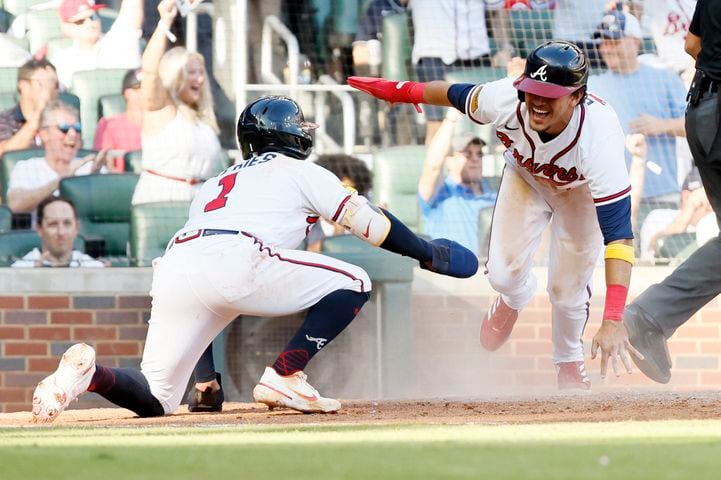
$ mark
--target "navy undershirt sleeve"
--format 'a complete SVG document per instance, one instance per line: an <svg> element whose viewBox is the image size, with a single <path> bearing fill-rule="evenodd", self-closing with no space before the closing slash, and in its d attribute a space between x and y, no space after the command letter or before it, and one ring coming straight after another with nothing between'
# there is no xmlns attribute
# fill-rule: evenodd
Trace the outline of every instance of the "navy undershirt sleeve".
<svg viewBox="0 0 721 480"><path fill-rule="evenodd" d="M614 240L629 239L633 239L633 235L631 223L631 204L630 195L624 198L610 204L596 207L599 224L604 238L604 244L607 244Z"/></svg>
<svg viewBox="0 0 721 480"><path fill-rule="evenodd" d="M454 107L463 113L467 113L465 109L466 101L469 94L475 85L473 84L458 83L456 84L452 84L448 90L447 97Z"/></svg>

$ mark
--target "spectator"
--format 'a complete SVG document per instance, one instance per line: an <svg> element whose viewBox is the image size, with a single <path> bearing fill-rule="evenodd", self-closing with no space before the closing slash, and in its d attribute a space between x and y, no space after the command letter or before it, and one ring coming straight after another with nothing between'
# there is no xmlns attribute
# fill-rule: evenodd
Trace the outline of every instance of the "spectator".
<svg viewBox="0 0 721 480"><path fill-rule="evenodd" d="M190 201L201 184L220 170L221 158L221 149L207 74L202 55L188 51L182 47L176 47L164 52L168 41L165 33L177 15L176 0L162 0L158 6L161 19L145 50L142 60L143 78L141 84L141 93L143 104L142 147L143 151L142 170L132 201L137 204L161 201Z"/></svg>
<svg viewBox="0 0 721 480"><path fill-rule="evenodd" d="M604 66L597 49L598 41L592 38L594 32L597 25L597 19L603 15L608 0L556 0L556 9L553 24L553 38L566 40L574 42L585 54L591 67L599 68Z"/></svg>
<svg viewBox="0 0 721 480"><path fill-rule="evenodd" d="M698 170L695 166L686 178L682 187L680 209L657 209L650 212L646 218L641 228L641 258L653 261L658 241L670 235L701 230L704 238L708 236L702 225L706 223L701 221L707 217L711 218L711 225L715 224L715 216L705 191L702 186ZM719 233L717 225L714 234ZM705 243L701 241L698 245Z"/></svg>
<svg viewBox="0 0 721 480"><path fill-rule="evenodd" d="M315 163L330 171L338 177L346 188L355 190L361 195L368 197L372 184L372 174L370 170L362 160L345 154L319 155ZM323 242L326 237L349 233L346 229L337 224L327 222L321 218L311 229L306 239L308 251L321 252Z"/></svg>
<svg viewBox="0 0 721 480"><path fill-rule="evenodd" d="M352 47L352 53L355 71L355 75L378 75L380 63L383 18L388 15L405 13L408 0L372 0L361 17L359 22L358 29Z"/></svg>
<svg viewBox="0 0 721 480"><path fill-rule="evenodd" d="M507 14L503 8L505 0L478 0L470 2L462 0L413 0L410 4L414 29L414 38L412 59L419 82L426 82L444 78L445 74L453 70L495 65L504 67L512 56L513 51L508 36ZM428 105L423 108L426 118L426 144L430 143L443 118L445 108ZM488 33L485 20L486 16L486 8L491 9L490 18L494 37L500 49L492 58Z"/></svg>
<svg viewBox="0 0 721 480"><path fill-rule="evenodd" d="M94 0L63 0L59 8L62 35L72 40L72 45L58 51L51 59L57 67L61 85L66 88L70 87L73 74L78 71L91 70L102 68L137 68L140 64L140 43L143 12L143 0L123 0L117 17L107 34L102 35L100 18L97 11L106 6L99 4L95 4Z"/></svg>
<svg viewBox="0 0 721 480"><path fill-rule="evenodd" d="M39 136L45 149L45 156L19 161L14 167L10 175L7 195L9 208L14 212L30 212L34 213L40 202L50 195L56 195L61 179L65 177L99 172L103 169L107 152L101 152L96 155L89 155L83 158L75 158L82 145L81 127L77 110L54 99L46 105L40 116Z"/></svg>
<svg viewBox="0 0 721 480"><path fill-rule="evenodd" d="M58 94L58 79L55 68L52 64L45 60L32 60L27 61L18 71L17 88L19 96L18 104L10 109L0 113L0 156L6 151L25 149L37 146L36 137L39 125L41 112L47 103L57 98Z"/></svg>
<svg viewBox="0 0 721 480"><path fill-rule="evenodd" d="M681 80L672 70L655 68L639 63L638 56L641 40L641 29L638 21L633 15L617 10L612 10L604 16L596 34L601 38L600 52L610 70L589 79L589 89L611 104L616 112L626 133L639 133L645 136L647 151L645 163L632 163L630 173L632 188L632 222L636 229L639 208L642 202L652 206L660 202L673 202L678 204L680 191L677 176L676 143L675 136L684 136L685 89Z"/></svg>
<svg viewBox="0 0 721 480"><path fill-rule="evenodd" d="M110 150L112 156L121 156L128 151L141 150L141 127L143 115L142 98L140 92L142 73L140 69L130 69L125 75L122 82L122 94L124 98L126 109L122 114L111 117L102 117L98 124L94 141L94 150Z"/></svg>
<svg viewBox="0 0 721 480"><path fill-rule="evenodd" d="M36 230L41 239L41 247L33 249L23 257L13 263L11 267L22 267L26 268L41 267L106 267L105 263L72 248L79 233L79 223L76 212L75 205L67 198L50 196L41 201L37 210L37 221Z"/></svg>
<svg viewBox="0 0 721 480"><path fill-rule="evenodd" d="M456 110L449 110L448 114L429 145L422 174L418 186L419 200L422 212L424 234L434 238L438 235L454 240L479 255L481 248L479 234L479 213L481 209L494 206L496 194L482 175L482 161L484 142L470 132L456 132L455 122L462 115Z"/></svg>
<svg viewBox="0 0 721 480"><path fill-rule="evenodd" d="M681 73L687 70L693 70L694 63L693 58L684 52L684 44L696 3L696 0L632 0L628 3L632 9L630 13L639 12L641 16L635 15L640 19L642 24L648 27L657 50L656 63L662 66Z"/></svg>

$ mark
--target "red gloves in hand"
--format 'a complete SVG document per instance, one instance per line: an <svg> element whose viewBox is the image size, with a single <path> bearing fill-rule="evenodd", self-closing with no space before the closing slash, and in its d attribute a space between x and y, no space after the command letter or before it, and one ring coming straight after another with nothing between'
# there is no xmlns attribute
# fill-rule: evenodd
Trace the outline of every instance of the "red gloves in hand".
<svg viewBox="0 0 721 480"><path fill-rule="evenodd" d="M380 78L350 76L347 80L349 85L382 100L388 101L392 104L397 103L412 103L420 114L421 112L419 104L424 103L424 91L427 84L423 83L404 81L391 81Z"/></svg>

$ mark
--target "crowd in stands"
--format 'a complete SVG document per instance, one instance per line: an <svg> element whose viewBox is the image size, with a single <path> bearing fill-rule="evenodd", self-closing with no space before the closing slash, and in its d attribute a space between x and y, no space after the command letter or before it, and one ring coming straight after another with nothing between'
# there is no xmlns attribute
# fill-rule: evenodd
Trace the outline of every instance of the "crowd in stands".
<svg viewBox="0 0 721 480"><path fill-rule="evenodd" d="M131 204L167 201L189 202L200 185L228 165L221 143L228 132L221 133L214 103L222 93L212 73L212 50L209 38L199 42L199 54L183 47L183 21L175 1L112 0L112 10L91 0L53 0L38 3L9 23L0 18L0 67L17 67L17 81L13 93L14 106L4 105L0 112L0 154L36 148L5 173L3 201L14 213L31 213L31 226L44 236L38 206L58 193L61 179L75 175L133 172L139 176ZM342 84L350 74L383 76L384 32L388 18L399 16L408 27L407 79L426 81L443 78L455 72L492 72L510 76L524 67L522 57L535 44L550 38L570 40L582 47L590 62L589 98L613 105L628 136L627 162L633 184L633 219L640 257L653 263L659 243L699 229L709 205L690 168L683 123L686 91L693 63L682 47L696 0L381 0L357 0L357 19L351 36L321 34L328 28L309 29L307 24L321 18L317 1L248 1L248 33L249 83L262 82L259 66L262 23L267 15L278 15L299 38L302 53L311 61L314 79L327 72ZM503 161L493 136L462 122L439 106L423 108L423 133L407 140L427 145L418 184L418 214L421 233L452 238L481 255L485 254L480 213L494 205L496 183L483 176L483 168ZM110 69L119 70L118 84L112 91L123 108L86 126L73 80L78 72ZM317 159L350 186L372 197L372 172L365 161L340 155ZM343 232L336 227L318 224L307 242L313 249L322 248L323 237ZM373 105L382 129L395 129L398 111L383 118L384 105ZM35 49L38 24L55 35ZM133 168L124 162L128 152L141 154L140 167ZM527 12L531 20L519 34L518 12ZM55 202L52 208L74 208L72 203ZM200 28L199 36L210 35L208 26ZM41 12L46 23L32 21ZM191 9L203 0L190 0Z"/></svg>

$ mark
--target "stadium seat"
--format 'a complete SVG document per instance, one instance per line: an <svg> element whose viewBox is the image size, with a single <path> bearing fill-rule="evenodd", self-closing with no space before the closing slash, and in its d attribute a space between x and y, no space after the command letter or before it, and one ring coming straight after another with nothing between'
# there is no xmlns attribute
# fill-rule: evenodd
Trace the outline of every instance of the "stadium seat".
<svg viewBox="0 0 721 480"><path fill-rule="evenodd" d="M354 235L348 234L343 234L341 235L335 235L324 238L321 251L324 253L340 253L352 251L366 251L373 250L375 247L363 241Z"/></svg>
<svg viewBox="0 0 721 480"><path fill-rule="evenodd" d="M493 206L484 208L479 211L478 233L479 245L478 254L480 259L486 259L488 255L488 250L490 238L490 234L492 219L494 208Z"/></svg>
<svg viewBox="0 0 721 480"><path fill-rule="evenodd" d="M8 267L16 260L22 257L33 249L41 247L41 240L35 230L22 230L20 231L9 231L0 233L0 267ZM73 248L85 253L85 240L80 234L76 239Z"/></svg>
<svg viewBox="0 0 721 480"><path fill-rule="evenodd" d="M408 14L393 14L385 16L382 23L383 40L382 45L382 74L383 78L394 80L411 80L413 76L409 67L411 58L411 45Z"/></svg>
<svg viewBox="0 0 721 480"><path fill-rule="evenodd" d="M648 54L656 54L657 52L656 46L653 38L647 37L642 39L641 46L639 53L639 55Z"/></svg>
<svg viewBox="0 0 721 480"><path fill-rule="evenodd" d="M47 3L47 0L2 0L2 8L16 17L26 12L34 5L43 3ZM55 12L55 10L50 10L51 12Z"/></svg>
<svg viewBox="0 0 721 480"><path fill-rule="evenodd" d="M188 218L189 202L157 202L132 206L130 221L130 266L150 266L154 258L162 256L171 237L184 225Z"/></svg>
<svg viewBox="0 0 721 480"><path fill-rule="evenodd" d="M12 211L8 207L4 205L0 205L0 232L10 231L12 227Z"/></svg>
<svg viewBox="0 0 721 480"><path fill-rule="evenodd" d="M509 13L511 28L512 41L518 50L519 56L525 58L531 50L541 43L552 40L553 34L553 10L511 10Z"/></svg>
<svg viewBox="0 0 721 480"><path fill-rule="evenodd" d="M102 239L105 245L105 256L110 257L114 266L127 264L127 252L130 224L131 200L139 175L128 173L123 174L96 174L68 177L61 180L59 189L61 194L73 201L76 206L78 217L81 222L81 234L85 236L86 241Z"/></svg>
<svg viewBox="0 0 721 480"><path fill-rule="evenodd" d="M660 239L655 246L655 257L662 262L671 262L675 260L685 260L698 246L696 240L696 234L691 232L683 232L666 236Z"/></svg>
<svg viewBox="0 0 721 480"><path fill-rule="evenodd" d="M19 68L17 67L0 67L0 92L17 92L17 76Z"/></svg>
<svg viewBox="0 0 721 480"><path fill-rule="evenodd" d="M9 12L1 8L0 9L0 32L7 32L14 18L14 16Z"/></svg>
<svg viewBox="0 0 721 480"><path fill-rule="evenodd" d="M373 190L375 203L387 206L390 211L413 230L420 231L420 217L419 206L417 197L418 185L423 166L426 147L422 145L409 145L392 147L378 151L373 157Z"/></svg>
<svg viewBox="0 0 721 480"><path fill-rule="evenodd" d="M122 114L125 111L126 105L123 95L119 93L104 95L99 99L98 120L104 117L110 117Z"/></svg>
<svg viewBox="0 0 721 480"><path fill-rule="evenodd" d="M40 148L31 148L33 149L28 149L5 152L0 159L0 198L3 204L7 202L7 188L12 170L17 162L36 157L40 157L44 156L44 149ZM91 150L82 149L78 151L78 157L82 157L86 155L96 153L95 151Z"/></svg>
<svg viewBox="0 0 721 480"><path fill-rule="evenodd" d="M99 69L97 70L79 71L74 74L72 80L70 90L80 98L81 104L81 122L83 125L83 140L86 145L92 145L97 125L99 100L102 96L121 92L122 80L127 70L125 69Z"/></svg>

